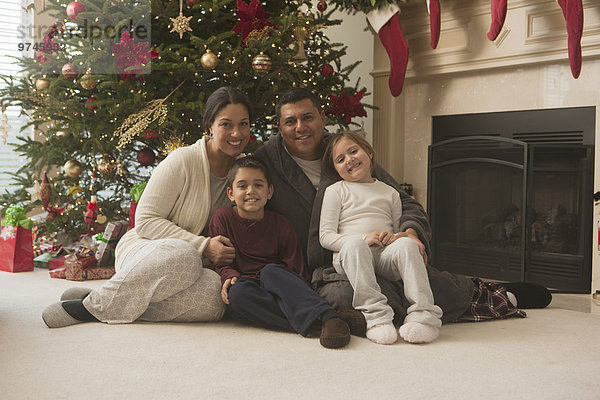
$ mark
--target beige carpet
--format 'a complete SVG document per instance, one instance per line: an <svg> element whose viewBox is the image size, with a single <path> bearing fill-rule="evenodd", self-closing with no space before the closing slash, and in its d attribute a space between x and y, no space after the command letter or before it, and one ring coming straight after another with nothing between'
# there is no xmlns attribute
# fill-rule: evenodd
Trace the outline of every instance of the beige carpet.
<svg viewBox="0 0 600 400"><path fill-rule="evenodd" d="M98 323L89 323L53 330L46 328L41 319L41 312L46 305L57 300L64 290L79 283L49 278L46 270L16 274L0 272L0 399L359 399L600 399L600 315L562 309L553 304L545 310L530 310L528 318L494 322L443 325L439 340L429 345L410 345L401 341L391 346L376 345L366 339L353 337L349 346L341 350L328 350L321 347L317 339L309 339L293 334L268 331L227 322L204 324L159 324L141 323L111 326ZM84 282L88 287L98 287L103 281Z"/></svg>

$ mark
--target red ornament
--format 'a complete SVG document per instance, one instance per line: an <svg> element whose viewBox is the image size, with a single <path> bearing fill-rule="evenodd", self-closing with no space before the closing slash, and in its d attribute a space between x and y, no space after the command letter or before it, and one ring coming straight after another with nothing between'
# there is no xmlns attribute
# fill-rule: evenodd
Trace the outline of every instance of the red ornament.
<svg viewBox="0 0 600 400"><path fill-rule="evenodd" d="M77 68L69 62L63 66L61 71L63 76L68 79L74 79L78 76L79 72Z"/></svg>
<svg viewBox="0 0 600 400"><path fill-rule="evenodd" d="M323 77L328 77L332 75L334 71L334 70L331 64L327 63L325 64L324 64L321 70L321 73Z"/></svg>
<svg viewBox="0 0 600 400"><path fill-rule="evenodd" d="M324 1L320 1L317 6L317 9L322 12L324 12L327 8L327 3Z"/></svg>
<svg viewBox="0 0 600 400"><path fill-rule="evenodd" d="M77 21L77 17L81 12L85 12L86 10L85 6L77 1L72 1L74 2L69 3L67 7L66 12L68 17L75 21Z"/></svg>
<svg viewBox="0 0 600 400"><path fill-rule="evenodd" d="M96 221L96 216L97 218L99 208L97 204L97 198L94 194L93 196L92 194L91 199L86 208L86 211L84 215L84 220L88 225L90 229Z"/></svg>
<svg viewBox="0 0 600 400"><path fill-rule="evenodd" d="M144 131L143 136L144 138L148 140L153 140L158 138L159 136L159 129L155 128L148 128Z"/></svg>
<svg viewBox="0 0 600 400"><path fill-rule="evenodd" d="M98 99L95 98L95 96L90 96L86 101L86 106L91 110L96 110L98 107L92 102L94 102Z"/></svg>
<svg viewBox="0 0 600 400"><path fill-rule="evenodd" d="M187 0L186 3L189 7L190 7L196 4L197 2L197 0Z"/></svg>
<svg viewBox="0 0 600 400"><path fill-rule="evenodd" d="M353 116L364 117L368 116L363 106L360 101L367 89L363 89L350 97L343 89L340 96L330 95L330 100L333 105L325 114L342 116L346 124L350 123Z"/></svg>
<svg viewBox="0 0 600 400"><path fill-rule="evenodd" d="M151 149L147 148L145 148L140 151L137 156L137 159L141 166L148 166L154 163L156 159L156 157L154 153Z"/></svg>

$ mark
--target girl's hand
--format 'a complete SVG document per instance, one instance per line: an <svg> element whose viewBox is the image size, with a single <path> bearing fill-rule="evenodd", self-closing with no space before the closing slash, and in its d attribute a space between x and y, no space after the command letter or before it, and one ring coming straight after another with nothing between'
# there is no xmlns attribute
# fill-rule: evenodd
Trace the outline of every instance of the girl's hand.
<svg viewBox="0 0 600 400"><path fill-rule="evenodd" d="M230 287L234 285L237 281L238 277L234 277L226 280L223 284L221 291L221 296L224 303L229 305L230 303L228 296L228 292Z"/></svg>
<svg viewBox="0 0 600 400"><path fill-rule="evenodd" d="M382 247L384 246L382 242L381 242L379 238L380 232L371 232L365 236L365 242L370 246L377 246Z"/></svg>
<svg viewBox="0 0 600 400"><path fill-rule="evenodd" d="M204 251L204 255L210 259L214 265L227 265L232 263L235 257L235 249L230 239L224 236L219 235L214 237L210 238L207 246Z"/></svg>
<svg viewBox="0 0 600 400"><path fill-rule="evenodd" d="M396 240L396 235L391 232L385 231L379 233L379 240L382 244L384 246L390 245L392 243Z"/></svg>
<svg viewBox="0 0 600 400"><path fill-rule="evenodd" d="M412 228L408 228L405 232L399 233L396 235L404 234L403 236L407 236L411 238L412 240L416 242L419 248L419 251L424 260L424 264L427 265L427 253L426 253L424 244L421 242L416 231Z"/></svg>

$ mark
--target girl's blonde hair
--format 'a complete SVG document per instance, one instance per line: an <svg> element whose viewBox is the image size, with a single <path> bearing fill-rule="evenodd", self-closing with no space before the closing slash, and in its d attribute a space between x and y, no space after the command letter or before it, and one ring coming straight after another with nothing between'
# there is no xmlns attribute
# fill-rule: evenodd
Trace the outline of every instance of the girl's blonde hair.
<svg viewBox="0 0 600 400"><path fill-rule="evenodd" d="M375 163L375 153L373 148L360 132L363 131L355 131L345 130L334 134L330 137L323 157L323 167L328 168L337 173L333 160L333 149L338 142L343 138L347 138L353 141L369 155L371 159L371 172L373 171Z"/></svg>

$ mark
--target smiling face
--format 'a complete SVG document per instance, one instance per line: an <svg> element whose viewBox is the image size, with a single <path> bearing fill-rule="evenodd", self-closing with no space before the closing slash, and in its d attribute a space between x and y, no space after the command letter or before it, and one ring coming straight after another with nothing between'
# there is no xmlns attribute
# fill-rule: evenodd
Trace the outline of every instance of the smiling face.
<svg viewBox="0 0 600 400"><path fill-rule="evenodd" d="M248 142L250 137L250 120L249 113L245 105L236 103L227 105L220 110L215 117L214 121L209 129L213 139L209 140L210 146L213 151L222 153L232 158L236 157L241 154Z"/></svg>
<svg viewBox="0 0 600 400"><path fill-rule="evenodd" d="M288 103L281 106L279 125L279 130L282 136L285 147L292 155L305 160L316 160L321 158L325 147L323 139L325 126L325 118L324 113L317 108L310 99L304 99L294 103Z"/></svg>
<svg viewBox="0 0 600 400"><path fill-rule="evenodd" d="M369 153L354 141L346 137L342 137L334 146L331 153L334 167L342 179L352 182L359 182L368 183L373 181L372 174L372 153Z"/></svg>
<svg viewBox="0 0 600 400"><path fill-rule="evenodd" d="M236 204L236 210L239 216L246 219L255 220L261 220L264 215L264 207L273 194L273 185L269 184L263 172L259 168L241 167L237 170L231 185L227 189L227 194L230 200Z"/></svg>

